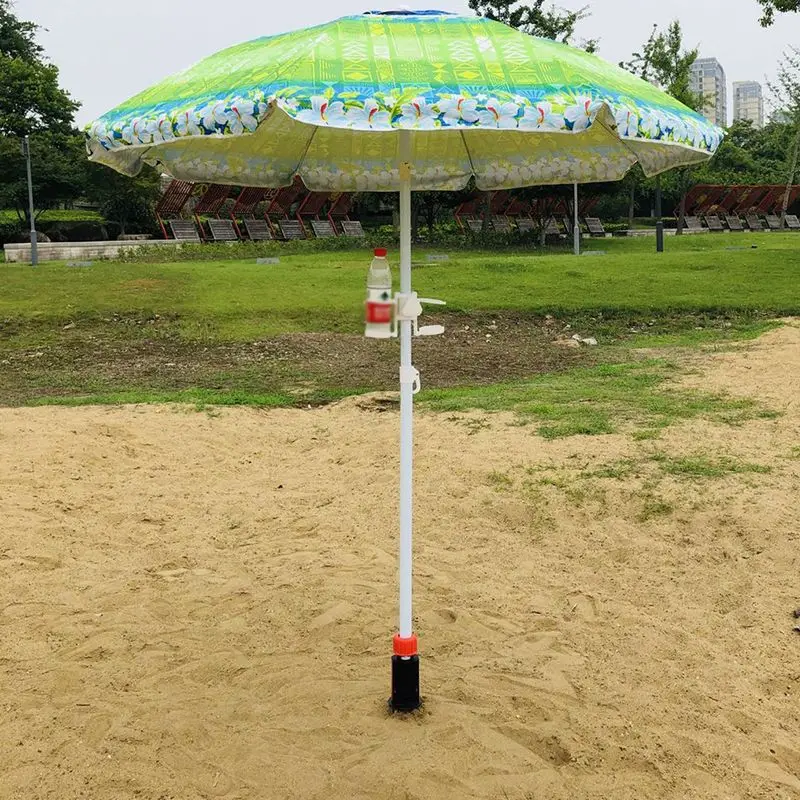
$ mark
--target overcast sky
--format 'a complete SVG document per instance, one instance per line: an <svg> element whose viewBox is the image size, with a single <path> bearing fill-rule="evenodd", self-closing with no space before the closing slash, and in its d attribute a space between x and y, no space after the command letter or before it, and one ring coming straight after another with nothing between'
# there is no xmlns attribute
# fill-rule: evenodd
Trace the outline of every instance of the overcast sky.
<svg viewBox="0 0 800 800"><path fill-rule="evenodd" d="M15 0L17 15L47 28L39 36L53 62L61 69L62 83L82 105L77 121L87 123L137 92L227 46L261 36L287 31L370 9L390 9L403 5L467 13L467 0L404 0L400 3L381 0L185 0ZM700 47L700 56L716 56L725 68L729 84L739 80L763 80L774 74L778 57L791 44L800 45L800 14L783 14L773 28L765 31L758 26L759 6L755 0L560 0L558 6L574 9L589 4L592 16L580 28L582 38L600 38L600 55L615 63L630 56L647 38L654 22L664 25L676 17L683 23L687 45ZM729 87L729 112L733 111Z"/></svg>

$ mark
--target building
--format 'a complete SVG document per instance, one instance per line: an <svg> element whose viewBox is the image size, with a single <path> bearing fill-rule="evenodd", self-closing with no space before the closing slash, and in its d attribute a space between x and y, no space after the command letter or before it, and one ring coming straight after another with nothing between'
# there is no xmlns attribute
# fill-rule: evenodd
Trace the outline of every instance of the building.
<svg viewBox="0 0 800 800"><path fill-rule="evenodd" d="M764 108L762 88L760 83L753 81L733 82L733 120L750 120L758 128L762 128L764 124Z"/></svg>
<svg viewBox="0 0 800 800"><path fill-rule="evenodd" d="M702 113L709 121L721 126L727 126L727 85L726 76L723 68L716 58L702 58L695 61L691 68L690 87L693 93L702 96L704 103Z"/></svg>

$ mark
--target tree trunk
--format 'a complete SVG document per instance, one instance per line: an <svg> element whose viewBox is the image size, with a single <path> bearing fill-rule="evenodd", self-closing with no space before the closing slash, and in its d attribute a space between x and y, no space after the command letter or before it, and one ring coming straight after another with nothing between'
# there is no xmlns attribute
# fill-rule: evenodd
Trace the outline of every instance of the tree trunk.
<svg viewBox="0 0 800 800"><path fill-rule="evenodd" d="M635 213L635 193L636 187L633 183L630 190L629 206L628 221L628 226L629 230L633 228Z"/></svg>
<svg viewBox="0 0 800 800"><path fill-rule="evenodd" d="M785 221L790 198L798 163L798 158L800 155L800 123L798 123L794 143L791 165L786 188L781 207L781 228L785 227Z"/></svg>
<svg viewBox="0 0 800 800"><path fill-rule="evenodd" d="M492 223L491 202L492 196L490 192L484 192L483 213L483 219L482 232L487 233L491 231L492 227Z"/></svg>
<svg viewBox="0 0 800 800"><path fill-rule="evenodd" d="M685 224L686 202L687 193L685 190L681 196L676 235L683 235L683 232Z"/></svg>
<svg viewBox="0 0 800 800"><path fill-rule="evenodd" d="M420 209L420 204L417 198L412 195L412 241L416 243L419 241L419 231Z"/></svg>

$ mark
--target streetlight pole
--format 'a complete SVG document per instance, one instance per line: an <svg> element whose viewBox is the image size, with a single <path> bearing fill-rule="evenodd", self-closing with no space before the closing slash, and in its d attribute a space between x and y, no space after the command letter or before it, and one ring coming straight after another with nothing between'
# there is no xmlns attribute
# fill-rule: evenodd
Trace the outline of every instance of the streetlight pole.
<svg viewBox="0 0 800 800"><path fill-rule="evenodd" d="M30 225L31 259L31 265L35 267L39 262L38 258L37 233L35 225L34 200L31 161L30 140L27 134L23 140L22 150L26 159L29 207Z"/></svg>
<svg viewBox="0 0 800 800"><path fill-rule="evenodd" d="M662 200L661 177L660 175L656 177L656 189L655 200L657 253L664 253L664 226L662 216Z"/></svg>

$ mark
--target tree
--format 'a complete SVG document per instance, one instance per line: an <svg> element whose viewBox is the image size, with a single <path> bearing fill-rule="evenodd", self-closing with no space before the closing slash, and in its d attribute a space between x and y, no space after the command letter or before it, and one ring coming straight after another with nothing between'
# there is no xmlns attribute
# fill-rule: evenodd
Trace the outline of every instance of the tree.
<svg viewBox="0 0 800 800"><path fill-rule="evenodd" d="M690 82L691 68L698 56L697 48L690 50L684 49L682 29L679 20L675 20L663 31L659 31L658 26L654 26L648 41L643 46L641 52L634 53L630 62L620 64L620 66L654 84L693 110L699 110L703 104L703 98L692 92ZM691 182L692 171L688 168L677 170L677 175L681 197L677 234L682 235L685 215L685 198Z"/></svg>
<svg viewBox="0 0 800 800"><path fill-rule="evenodd" d="M86 162L86 180L85 197L89 200L97 203L104 218L119 225L121 234L135 233L148 233L156 230L157 226L154 210L155 203L160 193L160 179L157 171L147 166L137 177L130 178L97 163Z"/></svg>
<svg viewBox="0 0 800 800"><path fill-rule="evenodd" d="M30 137L33 168L34 195L39 212L52 207L58 203L74 199L82 195L85 179L85 146L83 137L76 132L69 131L65 133L55 130L34 132ZM20 149L19 138L0 137L0 174L4 178L0 184L0 207L16 209L21 226L29 227L29 222L26 165Z"/></svg>
<svg viewBox="0 0 800 800"><path fill-rule="evenodd" d="M800 153L800 49L792 47L785 54L779 66L777 81L769 86L777 103L786 113L791 125L794 129L794 137L790 155L786 190L783 198L781 214L781 224L784 224L792 188L797 170Z"/></svg>
<svg viewBox="0 0 800 800"><path fill-rule="evenodd" d="M20 220L29 225L25 164L20 147L23 136L30 136L34 176L35 198L40 209L50 207L60 201L68 201L79 196L83 186L83 146L81 138L73 128L73 116L79 106L59 84L58 68L47 62L42 48L36 41L37 25L19 20L13 13L10 0L0 0L0 174L4 175L0 189L0 201L5 207L16 207Z"/></svg>
<svg viewBox="0 0 800 800"><path fill-rule="evenodd" d="M763 27L769 27L774 23L776 11L786 13L800 11L800 0L757 0L763 9L763 15L760 21Z"/></svg>
<svg viewBox="0 0 800 800"><path fill-rule="evenodd" d="M0 135L21 137L45 130L67 133L71 128L74 114L80 106L58 84L59 73L57 67L45 61L43 51L35 40L36 26L32 23L18 20L12 12L9 0L0 0Z"/></svg>
<svg viewBox="0 0 800 800"><path fill-rule="evenodd" d="M588 15L588 6L575 11L561 10L553 6L544 10L545 0L533 0L529 3L523 5L517 0L469 0L469 8L481 16L504 23L531 35L548 38L567 43L574 34L577 23ZM594 43L590 43L594 49Z"/></svg>

